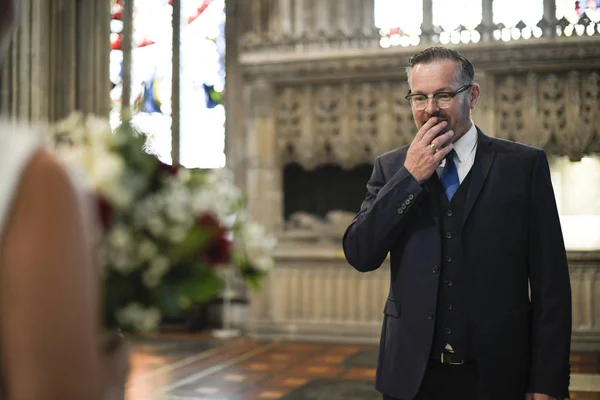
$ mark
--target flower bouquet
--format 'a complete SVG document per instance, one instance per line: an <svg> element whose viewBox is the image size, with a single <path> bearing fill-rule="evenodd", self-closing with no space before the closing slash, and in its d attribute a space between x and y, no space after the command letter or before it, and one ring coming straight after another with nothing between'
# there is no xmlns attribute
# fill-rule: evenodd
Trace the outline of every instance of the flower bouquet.
<svg viewBox="0 0 600 400"><path fill-rule="evenodd" d="M180 315L194 305L207 302L217 297L223 288L223 281L218 266L233 265L244 280L254 287L259 287L262 278L273 266L271 255L275 242L274 238L266 234L262 226L249 220L243 197L233 181L232 173L228 169L208 170L191 170L164 164L146 150L146 137L130 125L122 125L112 133L107 120L75 113L49 128L49 145L59 157L81 177L93 195L101 228L97 243L98 261L102 269L105 320L107 327L117 327L126 331L145 332L156 330L164 317Z"/></svg>

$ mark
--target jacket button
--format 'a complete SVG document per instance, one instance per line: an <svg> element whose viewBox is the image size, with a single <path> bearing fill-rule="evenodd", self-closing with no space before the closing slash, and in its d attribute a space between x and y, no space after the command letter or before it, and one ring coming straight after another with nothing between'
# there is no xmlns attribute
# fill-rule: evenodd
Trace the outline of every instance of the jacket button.
<svg viewBox="0 0 600 400"><path fill-rule="evenodd" d="M439 267L437 264L433 266L432 271L433 274L437 274L439 271Z"/></svg>
<svg viewBox="0 0 600 400"><path fill-rule="evenodd" d="M452 238L452 236L451 232L446 232L445 237L446 235L447 240L448 239Z"/></svg>
<svg viewBox="0 0 600 400"><path fill-rule="evenodd" d="M433 320L434 318L434 314L433 312L429 312L428 317L429 320Z"/></svg>
<svg viewBox="0 0 600 400"><path fill-rule="evenodd" d="M413 200L414 199L414 195L413 194L409 194L408 198L409 200Z"/></svg>
<svg viewBox="0 0 600 400"><path fill-rule="evenodd" d="M447 304L447 309L449 310L453 310L453 305L451 304Z"/></svg>
<svg viewBox="0 0 600 400"><path fill-rule="evenodd" d="M451 334L452 332L451 328L447 327L445 330L447 334Z"/></svg>
<svg viewBox="0 0 600 400"><path fill-rule="evenodd" d="M450 217L454 214L453 213L452 210L447 210L446 213L447 216Z"/></svg>
<svg viewBox="0 0 600 400"><path fill-rule="evenodd" d="M446 260L449 264L452 260L453 259L449 256L446 256Z"/></svg>
<svg viewBox="0 0 600 400"><path fill-rule="evenodd" d="M454 283L450 280L447 280L446 282L447 286L452 286L453 284Z"/></svg>
<svg viewBox="0 0 600 400"><path fill-rule="evenodd" d="M407 206L406 204L402 204L401 207L402 210L404 210L408 207Z"/></svg>
<svg viewBox="0 0 600 400"><path fill-rule="evenodd" d="M412 200L409 200L407 199L404 204L407 205L409 205L411 201Z"/></svg>
<svg viewBox="0 0 600 400"><path fill-rule="evenodd" d="M404 210L402 208L398 208L397 211L399 214L403 214Z"/></svg>

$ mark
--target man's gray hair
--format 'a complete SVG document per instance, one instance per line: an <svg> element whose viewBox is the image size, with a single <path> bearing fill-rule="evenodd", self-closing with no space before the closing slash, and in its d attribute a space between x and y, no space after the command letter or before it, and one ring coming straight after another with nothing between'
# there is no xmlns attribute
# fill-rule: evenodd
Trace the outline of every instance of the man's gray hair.
<svg viewBox="0 0 600 400"><path fill-rule="evenodd" d="M420 64L427 64L434 61L445 60L454 61L457 65L457 75L462 84L474 84L474 66L469 60L457 51L443 47L430 47L412 56L409 60L406 72L409 84L411 84L411 74L413 66Z"/></svg>

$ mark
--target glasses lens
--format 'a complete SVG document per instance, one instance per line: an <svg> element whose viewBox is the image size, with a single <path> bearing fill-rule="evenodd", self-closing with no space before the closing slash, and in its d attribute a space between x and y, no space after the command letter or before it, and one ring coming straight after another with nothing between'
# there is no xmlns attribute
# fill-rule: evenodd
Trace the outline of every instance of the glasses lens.
<svg viewBox="0 0 600 400"><path fill-rule="evenodd" d="M439 108L445 108L449 107L452 101L452 97L450 94L446 93L440 93L435 96L435 100Z"/></svg>
<svg viewBox="0 0 600 400"><path fill-rule="evenodd" d="M419 95L417 96L412 96L410 100L412 106L418 110L421 110L425 108L427 103L427 98L428 97Z"/></svg>

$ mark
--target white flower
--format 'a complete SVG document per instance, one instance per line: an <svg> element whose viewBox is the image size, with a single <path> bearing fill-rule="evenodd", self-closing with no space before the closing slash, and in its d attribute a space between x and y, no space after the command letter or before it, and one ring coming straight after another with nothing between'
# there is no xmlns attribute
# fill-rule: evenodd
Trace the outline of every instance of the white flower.
<svg viewBox="0 0 600 400"><path fill-rule="evenodd" d="M266 272L270 270L274 267L274 263L273 259L269 256L261 256L253 260L253 265L259 270L263 272Z"/></svg>
<svg viewBox="0 0 600 400"><path fill-rule="evenodd" d="M98 140L106 143L111 141L112 137L112 131L109 120L104 118L99 118L93 115L88 115L85 120L85 125L87 129L89 139L92 141Z"/></svg>
<svg viewBox="0 0 600 400"><path fill-rule="evenodd" d="M115 269L123 274L127 275L136 270L139 266L139 264L135 262L131 256L126 250L122 252L116 252L110 256L111 263Z"/></svg>
<svg viewBox="0 0 600 400"><path fill-rule="evenodd" d="M178 224L183 224L190 219L190 206L191 198L189 190L183 186L170 184L164 194L162 195L165 214L170 220Z"/></svg>
<svg viewBox="0 0 600 400"><path fill-rule="evenodd" d="M272 254L277 243L276 237L266 233L264 228L262 225L252 222L248 222L242 227L241 238L241 242L237 245L242 246L250 261L256 268L264 272L268 271L274 267L274 263L272 258Z"/></svg>
<svg viewBox="0 0 600 400"><path fill-rule="evenodd" d="M163 276L168 272L170 265L169 261L166 257L162 256L158 256L151 262L148 268L142 275L142 279L144 283L147 287L151 288L155 287L159 285Z"/></svg>
<svg viewBox="0 0 600 400"><path fill-rule="evenodd" d="M110 203L121 209L129 207L133 203L134 194L133 190L128 186L119 181L112 181L99 188L98 187L98 192L104 195L108 199Z"/></svg>
<svg viewBox="0 0 600 400"><path fill-rule="evenodd" d="M130 325L141 332L151 332L157 330L161 317L161 313L156 307L146 308L137 303L132 303L117 312L117 318L120 323L124 325Z"/></svg>
<svg viewBox="0 0 600 400"><path fill-rule="evenodd" d="M112 229L108 235L107 241L111 247L118 248L126 248L130 245L132 240L130 231L122 225L117 225Z"/></svg>
<svg viewBox="0 0 600 400"><path fill-rule="evenodd" d="M91 160L87 161L90 165L89 174L90 183L93 188L100 188L111 182L119 179L125 168L125 164L123 159L113 153L101 152L90 154Z"/></svg>
<svg viewBox="0 0 600 400"><path fill-rule="evenodd" d="M76 144L78 144L83 140L84 136L84 123L83 125L84 118L82 112L74 111L68 116L64 119L56 123L51 130L59 134L63 135L67 134L70 140Z"/></svg>
<svg viewBox="0 0 600 400"><path fill-rule="evenodd" d="M185 239L187 232L187 230L179 227L174 227L169 230L169 232L168 236L171 243L176 244L180 243Z"/></svg>
<svg viewBox="0 0 600 400"><path fill-rule="evenodd" d="M158 250L154 242L149 240L145 239L139 243L138 250L138 256L141 261L148 261L152 259L158 252Z"/></svg>
<svg viewBox="0 0 600 400"><path fill-rule="evenodd" d="M131 231L122 225L116 225L108 232L101 249L100 253L103 258L103 264L111 266L116 270L125 275L129 274L141 266L141 262L137 254L137 249Z"/></svg>
<svg viewBox="0 0 600 400"><path fill-rule="evenodd" d="M146 225L148 228L151 234L155 236L160 236L165 232L166 228L165 224L163 220L157 216L154 216L149 218L148 217Z"/></svg>

